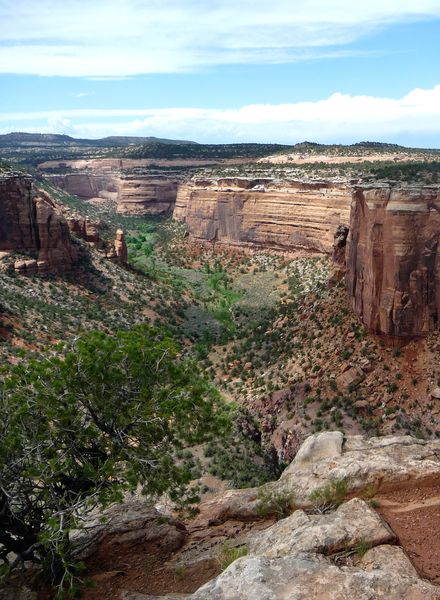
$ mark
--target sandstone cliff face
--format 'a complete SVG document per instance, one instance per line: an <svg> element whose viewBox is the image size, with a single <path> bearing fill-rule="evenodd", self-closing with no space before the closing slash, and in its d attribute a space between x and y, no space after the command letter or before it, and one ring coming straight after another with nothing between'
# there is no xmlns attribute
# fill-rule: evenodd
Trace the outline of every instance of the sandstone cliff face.
<svg viewBox="0 0 440 600"><path fill-rule="evenodd" d="M410 186L399 188L384 186L360 187L354 191L351 212L350 232L347 247L347 268L346 283L353 307L371 331L397 337L408 337L424 335L438 326L440 310L440 265L439 248L440 226L440 191L438 187L420 187Z"/></svg>
<svg viewBox="0 0 440 600"><path fill-rule="evenodd" d="M17 260L14 265L16 270L26 274L41 273L55 273L69 270L78 257L78 250L71 237L67 221L48 195L43 192L34 190L31 178L18 175L13 175L0 178L0 252L17 252L29 254L29 260Z"/></svg>
<svg viewBox="0 0 440 600"><path fill-rule="evenodd" d="M70 193L78 196L83 199L100 198L110 200L116 203L117 212L127 214L140 216L168 214L173 210L176 198L178 182L159 175L155 176L143 175L123 175L116 173L101 174L91 173L75 173L66 175L55 175L47 176L48 180Z"/></svg>
<svg viewBox="0 0 440 600"><path fill-rule="evenodd" d="M119 184L117 202L117 212L119 213L143 216L148 215L160 215L172 212L176 200L178 184L177 181L169 180L164 177L159 177L124 176L119 179Z"/></svg>
<svg viewBox="0 0 440 600"><path fill-rule="evenodd" d="M233 244L247 244L284 249L300 248L312 251L330 252L333 244L333 236L338 224L348 224L351 198L351 188L343 183L290 181L284 182L267 179L254 179L223 178L218 180L193 180L179 187L173 218L186 222L191 237L202 240L217 241Z"/></svg>
<svg viewBox="0 0 440 600"><path fill-rule="evenodd" d="M107 198L116 200L118 192L118 180L110 174L75 173L64 175L56 175L48 177L49 180L69 193L76 195L82 199L99 198Z"/></svg>

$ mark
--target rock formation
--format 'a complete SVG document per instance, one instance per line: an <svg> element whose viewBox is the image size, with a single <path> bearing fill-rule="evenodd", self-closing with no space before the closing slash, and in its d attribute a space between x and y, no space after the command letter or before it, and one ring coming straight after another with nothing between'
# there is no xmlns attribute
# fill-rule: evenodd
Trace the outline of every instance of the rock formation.
<svg viewBox="0 0 440 600"><path fill-rule="evenodd" d="M329 286L333 286L342 280L346 273L346 245L349 229L346 225L339 225L336 230L334 237L331 272L329 278Z"/></svg>
<svg viewBox="0 0 440 600"><path fill-rule="evenodd" d="M347 184L318 181L283 181L267 179L223 178L216 180L194 179L179 187L174 214L174 218L185 222L192 237L196 239L222 242L239 245L247 244L284 249L302 249L329 253L332 248L333 234L339 224L348 224L351 195L351 190Z"/></svg>
<svg viewBox="0 0 440 600"><path fill-rule="evenodd" d="M14 266L19 272L27 274L42 273L56 273L65 271L70 269L78 257L78 249L71 237L66 219L49 196L41 191L36 191L33 187L32 178L19 175L8 175L0 178L0 251L11 253L15 252L23 254L29 257L16 260Z"/></svg>
<svg viewBox="0 0 440 600"><path fill-rule="evenodd" d="M173 210L176 200L178 181L174 178L165 177L160 175L125 175L117 172L101 173L75 173L64 175L45 175L48 180L68 192L86 200L97 198L108 200L116 203L116 208L118 213L140 216L169 214Z"/></svg>
<svg viewBox="0 0 440 600"><path fill-rule="evenodd" d="M176 199L178 185L177 181L160 176L149 177L147 176L127 176L122 176L119 180L117 203L117 212L127 214L140 216L153 215L162 215L170 213L173 211Z"/></svg>
<svg viewBox="0 0 440 600"><path fill-rule="evenodd" d="M354 309L361 317L365 325L373 332L395 337L423 336L438 326L440 306L440 271L439 248L440 226L440 190L438 186L424 187L417 186L393 187L389 185L362 186L354 190L351 212L350 229L347 246L347 289Z"/></svg>
<svg viewBox="0 0 440 600"><path fill-rule="evenodd" d="M83 240L104 253L106 257L122 265L127 265L127 248L123 231L118 228L114 242L103 239L99 233L100 223L91 223L88 219L78 216L64 215L62 207L56 204L48 194L34 187L32 178L21 175L0 176L0 253L3 259L11 256L13 269L24 275L62 273L70 270L78 258L80 248L73 236ZM14 258L14 254L21 255Z"/></svg>
<svg viewBox="0 0 440 600"><path fill-rule="evenodd" d="M267 492L293 492L296 508L288 518L258 524L255 508L258 501L258 490L231 490L201 504L201 513L185 529L172 518L166 525L159 519L152 520L151 509L139 503L112 509L119 518L109 519L108 524L88 526L78 534L78 549L90 548L99 553L99 542L107 536L107 549L112 544L128 543L149 536L162 536L164 544L174 549L171 559L163 567L191 572L212 559L226 541L234 548L247 546L248 554L233 562L226 570L191 594L148 595L126 589L117 596L122 600L173 600L181 597L190 600L269 600L311 598L322 600L366 600L385 597L391 599L438 600L440 588L420 577L404 550L396 544L396 535L378 513L363 499L355 496L368 490L374 485L376 490L394 485L411 487L427 483L440 475L440 440L428 442L407 436L387 436L380 438L357 436L344 437L341 432L324 432L312 436L305 441L294 460L278 482L266 484L263 489ZM337 508L323 513L310 511L309 493L336 480L346 483L348 499ZM218 507L236 507L221 517ZM218 524L228 519L230 528ZM251 498L255 499L252 523ZM144 524L151 521L150 534ZM247 522L247 527L241 527L240 522Z"/></svg>
<svg viewBox="0 0 440 600"><path fill-rule="evenodd" d="M116 261L122 265L126 265L128 261L128 251L125 238L125 235L122 229L117 229L114 243L114 247L116 256Z"/></svg>

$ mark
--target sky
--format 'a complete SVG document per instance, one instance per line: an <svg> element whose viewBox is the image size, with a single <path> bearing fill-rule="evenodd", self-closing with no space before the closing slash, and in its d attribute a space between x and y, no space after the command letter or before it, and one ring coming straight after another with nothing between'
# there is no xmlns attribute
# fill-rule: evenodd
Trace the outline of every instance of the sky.
<svg viewBox="0 0 440 600"><path fill-rule="evenodd" d="M397 143L420 147L440 147L440 0L63 0L0 0L0 133L19 131L62 133L77 137L97 138L112 135L155 136L209 143L258 142L291 144L305 140L326 143L352 143L365 140Z"/></svg>

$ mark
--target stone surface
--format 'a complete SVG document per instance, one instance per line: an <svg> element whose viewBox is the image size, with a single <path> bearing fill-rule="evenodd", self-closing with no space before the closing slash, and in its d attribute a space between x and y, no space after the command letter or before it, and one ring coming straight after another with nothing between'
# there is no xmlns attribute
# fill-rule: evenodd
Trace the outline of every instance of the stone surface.
<svg viewBox="0 0 440 600"><path fill-rule="evenodd" d="M362 381L365 377L364 372L360 367L354 366L348 369L339 375L336 379L336 381L338 388L347 388L352 385L356 385Z"/></svg>
<svg viewBox="0 0 440 600"><path fill-rule="evenodd" d="M343 279L346 273L346 244L349 231L348 226L342 224L337 227L334 236L332 259L332 266L328 282L329 287L335 285Z"/></svg>
<svg viewBox="0 0 440 600"><path fill-rule="evenodd" d="M335 451L326 456L321 453L321 447L328 447L329 435L335 432L325 432L312 435L303 444L298 453L299 459L294 459L282 474L279 480L265 485L265 490L274 493L285 493L292 494L297 506L302 508L311 507L310 495L315 489L324 487L328 482L341 480L345 482L348 494L354 494L367 488L378 491L396 485L402 486L409 485L440 477L440 440L421 440L408 436L398 436L368 437L360 435L346 437L343 442L340 455L337 450L339 442L335 441ZM200 520L215 519L223 522L229 519L248 520L255 518L258 501L258 488L228 491L205 502L201 507ZM308 448L306 461L299 460L305 453L302 447ZM318 449L314 455L313 448ZM321 443L320 436L324 436Z"/></svg>
<svg viewBox="0 0 440 600"><path fill-rule="evenodd" d="M272 559L260 556L251 556L238 559L219 576L203 586L197 592L187 597L193 600L278 600L370 600L377 598L385 598L392 600L439 600L439 588L413 576L394 572L394 564L390 567L385 563L378 569L367 571L357 567L339 567L331 563L330 559L317 555L291 555Z"/></svg>
<svg viewBox="0 0 440 600"><path fill-rule="evenodd" d="M174 213L174 218L185 222L192 237L196 239L221 242L239 245L247 244L285 249L300 248L311 251L332 252L334 231L340 223L348 225L351 196L349 185L319 181L283 181L267 179L222 178L217 180L194 179L179 186Z"/></svg>
<svg viewBox="0 0 440 600"><path fill-rule="evenodd" d="M385 563L390 568L397 574L406 575L414 577L418 575L416 570L405 553L400 547L392 545L381 545L372 548L365 553L361 563L363 568L368 571L381 569Z"/></svg>
<svg viewBox="0 0 440 600"><path fill-rule="evenodd" d="M126 243L124 231L121 229L117 229L114 244L116 259L119 264L126 265L128 262L128 251Z"/></svg>
<svg viewBox="0 0 440 600"><path fill-rule="evenodd" d="M62 213L50 197L44 192L34 188L32 178L21 175L11 175L0 178L0 251L17 252L29 256L29 258L19 258L13 266L21 273L29 275L37 273L57 273L70 270L78 257L78 248L71 237L67 222Z"/></svg>
<svg viewBox="0 0 440 600"><path fill-rule="evenodd" d="M392 187L388 185L377 185L373 187L359 187L354 191L351 210L350 229L347 245L347 268L346 285L353 308L371 331L395 337L411 337L424 335L438 326L440 303L440 269L439 248L440 226L440 188L436 186L416 186Z"/></svg>
<svg viewBox="0 0 440 600"><path fill-rule="evenodd" d="M320 458L304 466L293 461L283 473L279 481L268 484L272 489L289 491L295 494L297 503L307 505L307 499L313 490L324 485L330 481L343 480L346 484L348 493L354 493L368 487L380 490L393 485L404 485L440 477L440 440L421 440L408 436L397 436L371 437L357 435L347 437L343 443L341 455L327 458Z"/></svg>
<svg viewBox="0 0 440 600"><path fill-rule="evenodd" d="M185 540L187 533L185 526L175 518L162 515L153 507L141 501L132 500L122 504L114 505L102 513L96 516L95 520L88 520L84 528L73 532L72 538L77 556L83 559L88 557L95 553L103 541L107 538L109 545L131 545L135 543L156 542L163 549L173 551L181 547Z"/></svg>
<svg viewBox="0 0 440 600"><path fill-rule="evenodd" d="M305 466L313 463L325 458L338 457L340 456L342 452L343 434L338 431L334 431L330 432L323 432L308 437L301 446L292 462L297 466Z"/></svg>
<svg viewBox="0 0 440 600"><path fill-rule="evenodd" d="M215 535L221 547L225 538L231 546L245 544L250 554L235 561L222 573L191 594L158 596L126 591L120 594L121 600L176 600L181 597L196 600L372 600L379 598L394 600L440 600L440 588L421 579L401 548L389 544L396 542L392 531L366 501L355 497L340 505L338 509L322 514L297 510L290 516L277 522L258 521L258 529L249 522L254 519L258 490L235 490L223 492L215 498L202 503L200 515L188 526L189 537L171 558L174 567L187 568L212 558L215 548L212 543L214 529L219 528ZM344 439L339 432L324 432L313 436L305 441L296 458L278 481L264 485L265 491L286 491L294 493L298 504L306 506L309 492L334 480L344 479L349 493L390 486L416 485L422 481L440 477L440 441L426 441L404 436L388 436L381 438L350 436ZM134 510L116 509L116 517L109 520L114 543L126 543L144 535L146 524L157 522L154 512L140 505ZM169 539L171 523L161 533L154 524L152 537ZM359 544L372 547L361 558L356 551ZM241 517L250 526L246 529L236 528ZM224 525L218 525L215 515L222 518Z"/></svg>
<svg viewBox="0 0 440 600"><path fill-rule="evenodd" d="M251 553L272 558L304 552L321 552L332 553L353 548L361 541L374 546L391 542L396 538L377 513L368 506L366 502L358 498L354 498L340 506L337 510L327 514L308 515L302 510L295 511L291 516L279 521L266 530L255 535L249 545Z"/></svg>

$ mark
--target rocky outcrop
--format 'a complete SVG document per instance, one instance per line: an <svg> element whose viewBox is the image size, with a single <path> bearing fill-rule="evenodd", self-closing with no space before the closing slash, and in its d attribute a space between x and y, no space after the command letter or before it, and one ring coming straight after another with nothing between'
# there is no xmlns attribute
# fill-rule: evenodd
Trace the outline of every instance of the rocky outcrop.
<svg viewBox="0 0 440 600"><path fill-rule="evenodd" d="M78 258L78 248L71 237L66 219L50 197L42 191L36 190L33 186L32 178L19 175L11 175L0 178L0 251L28 255L15 261L14 266L16 270L24 274L47 273L56 273L68 271Z"/></svg>
<svg viewBox="0 0 440 600"><path fill-rule="evenodd" d="M426 441L407 436L366 437L361 435L343 437L342 432L325 432L312 435L306 439L295 458L283 473L278 481L266 484L265 490L271 494L284 493L294 494L296 506L305 507L311 506L310 493L332 481L344 481L348 494L355 494L366 488L380 490L390 486L415 485L427 480L440 479L440 440ZM204 503L201 508L200 519L208 517L220 521L231 519L251 520L257 514L258 490L253 488L241 490L230 490Z"/></svg>
<svg viewBox="0 0 440 600"><path fill-rule="evenodd" d="M128 251L125 238L125 235L122 229L117 229L114 244L115 253L117 262L122 265L126 265L128 262Z"/></svg>
<svg viewBox="0 0 440 600"><path fill-rule="evenodd" d="M100 198L114 202L118 213L140 216L169 214L173 209L176 201L178 180L158 175L127 175L116 172L102 173L91 173L75 173L64 175L45 175L48 180L64 190L85 200Z"/></svg>
<svg viewBox="0 0 440 600"><path fill-rule="evenodd" d="M346 246L349 229L347 225L339 225L334 234L334 239L332 257L332 265L328 283L330 287L340 282L344 277L346 273Z"/></svg>
<svg viewBox="0 0 440 600"><path fill-rule="evenodd" d="M440 221L440 190L438 186L424 187L416 186L394 187L384 185L371 187L359 187L354 189L347 249L347 289L354 309L360 316L367 327L373 332L395 337L408 337L421 336L438 327L440 308L440 259L439 255Z"/></svg>
<svg viewBox="0 0 440 600"><path fill-rule="evenodd" d="M126 243L124 231L118 228L113 242L103 238L100 233L100 229L107 226L101 222L95 223L86 218L76 216L67 218L68 225L70 230L74 235L90 244L98 250L103 252L107 258L123 266L128 265L128 251Z"/></svg>
<svg viewBox="0 0 440 600"><path fill-rule="evenodd" d="M334 232L339 224L348 225L351 199L351 189L347 184L318 181L283 181L268 179L223 178L216 180L194 179L179 187L173 218L186 222L190 236L195 239L221 242L238 245L252 245L285 249L302 249L329 253L332 249Z"/></svg>
<svg viewBox="0 0 440 600"><path fill-rule="evenodd" d="M317 600L370 600L377 598L424 600L438 600L439 587L421 578L405 552L397 543L395 534L368 502L357 496L344 502L335 510L323 513L300 509L294 511L291 515L260 530L251 530L237 538L231 525L231 545L247 546L248 555L236 560L222 573L191 594L147 595L128 590L120 594L121 600L173 600L177 598L192 600L271 600L313 598ZM345 480L348 494L396 484L409 486L440 476L440 441L429 442L406 436L389 436L381 438L367 438L363 436L344 437L341 432L326 432L313 435L305 441L296 457L279 481L264 486L265 491L295 493L296 504L305 508L310 492L335 480ZM258 497L257 490L237 490L224 493L229 499L233 494L236 509L235 518L239 513L239 494L243 494L242 514L249 514L251 496ZM201 504L202 510L192 527L200 532L207 517L206 506L219 506L222 501L218 498ZM215 513L210 513L211 523L215 518ZM203 554L203 543L198 547ZM231 511L228 518L235 519Z"/></svg>
<svg viewBox="0 0 440 600"><path fill-rule="evenodd" d="M118 228L116 235L114 242L104 239L100 234L101 223L93 223L86 218L63 213L64 208L56 203L48 194L34 187L32 178L21 175L0 176L0 255L8 268L13 268L21 274L26 275L61 273L71 270L79 256L80 247L75 237L83 240L100 251L109 259L121 265L127 265L127 248L124 232Z"/></svg>

